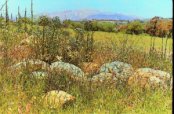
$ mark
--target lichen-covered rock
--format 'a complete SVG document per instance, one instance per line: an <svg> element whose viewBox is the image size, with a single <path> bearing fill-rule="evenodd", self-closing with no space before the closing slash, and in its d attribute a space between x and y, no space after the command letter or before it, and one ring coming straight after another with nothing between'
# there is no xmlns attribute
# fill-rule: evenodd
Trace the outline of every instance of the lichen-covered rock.
<svg viewBox="0 0 174 114"><path fill-rule="evenodd" d="M43 97L44 102L43 100L44 106L52 108L60 108L64 106L74 102L75 101L75 97L63 91L58 91L54 90L49 92Z"/></svg>
<svg viewBox="0 0 174 114"><path fill-rule="evenodd" d="M114 62L108 63L107 63L101 66L100 71L100 73L104 72L107 73L114 73L116 77L123 78L127 78L132 75L133 71L133 69L131 65L129 64L117 61Z"/></svg>
<svg viewBox="0 0 174 114"><path fill-rule="evenodd" d="M167 86L168 86L171 79L170 74L166 72L158 70L156 70L149 68L139 68L141 69L137 69L134 73L128 80L128 85L132 86L133 85L138 86L143 88L150 87L154 87L152 88L158 87L167 88Z"/></svg>
<svg viewBox="0 0 174 114"><path fill-rule="evenodd" d="M38 60L27 60L23 61L12 66L9 68L13 71L21 71L25 69L29 71L30 72L37 71L41 70L39 71L45 71L49 69L49 64L45 63L44 61Z"/></svg>
<svg viewBox="0 0 174 114"><path fill-rule="evenodd" d="M99 74L98 74L92 77L91 80L93 82L99 82L103 83L101 82L111 81L115 81L116 83L117 79L118 78L114 77L116 76L110 73L101 73Z"/></svg>
<svg viewBox="0 0 174 114"><path fill-rule="evenodd" d="M84 73L81 69L76 66L75 65L63 62L59 62L61 61L52 63L50 67L51 71L55 72L58 71L62 71L70 74L72 78L78 80L85 79Z"/></svg>
<svg viewBox="0 0 174 114"><path fill-rule="evenodd" d="M105 87L111 87L109 88L114 87L115 89L117 82L118 79L114 76L116 75L109 73L101 73L96 75L95 75L91 78L88 79L88 83L89 81L93 89L97 87L97 88L100 87L104 86Z"/></svg>
<svg viewBox="0 0 174 114"><path fill-rule="evenodd" d="M136 70L141 73L151 73L157 77L164 79L170 80L171 77L169 73L159 70L155 70L150 68L141 68Z"/></svg>

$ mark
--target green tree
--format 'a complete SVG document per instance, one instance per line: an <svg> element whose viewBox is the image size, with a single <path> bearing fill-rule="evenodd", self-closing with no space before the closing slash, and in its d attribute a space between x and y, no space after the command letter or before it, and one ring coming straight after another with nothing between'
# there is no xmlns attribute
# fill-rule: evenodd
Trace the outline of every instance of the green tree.
<svg viewBox="0 0 174 114"><path fill-rule="evenodd" d="M86 21L84 24L84 29L87 31L92 31L93 30L93 26L92 21Z"/></svg>
<svg viewBox="0 0 174 114"><path fill-rule="evenodd" d="M51 24L53 28L60 28L61 26L61 22L59 18L60 17L55 16L57 17L55 17L52 19Z"/></svg>
<svg viewBox="0 0 174 114"><path fill-rule="evenodd" d="M128 26L126 32L126 33L131 34L136 34L137 35L143 33L144 29L143 24L139 21L135 21L128 23Z"/></svg>
<svg viewBox="0 0 174 114"><path fill-rule="evenodd" d="M67 27L71 28L72 26L72 21L68 19L69 20L65 20L63 21L63 25L65 28L69 28Z"/></svg>

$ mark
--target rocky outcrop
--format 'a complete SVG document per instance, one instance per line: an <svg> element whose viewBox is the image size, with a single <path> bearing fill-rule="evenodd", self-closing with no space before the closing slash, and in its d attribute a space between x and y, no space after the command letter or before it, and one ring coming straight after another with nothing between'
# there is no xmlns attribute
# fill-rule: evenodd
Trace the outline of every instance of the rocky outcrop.
<svg viewBox="0 0 174 114"><path fill-rule="evenodd" d="M102 73L95 75L91 78L88 79L88 82L91 82L91 84L93 87L104 86L102 85L109 87L107 86L114 87L115 87L118 79L116 78L114 74L108 73Z"/></svg>
<svg viewBox="0 0 174 114"><path fill-rule="evenodd" d="M169 73L163 71L151 69L152 68L139 68L141 69L137 69L134 73L128 80L128 85L132 86L136 86L135 85L140 87L143 88L150 88L148 87L154 88L158 87L167 88L168 84L169 85L171 78Z"/></svg>
<svg viewBox="0 0 174 114"><path fill-rule="evenodd" d="M39 71L47 71L49 68L49 64L46 63L40 60L27 60L23 61L12 66L9 68L13 71L17 71L20 72L26 69L26 70L30 72Z"/></svg>
<svg viewBox="0 0 174 114"><path fill-rule="evenodd" d="M115 74L115 76L119 78L123 78L127 79L128 77L132 75L133 71L133 69L131 65L129 64L117 61L109 63L107 63L103 65L102 66L100 69L100 73L104 73L102 72L107 73L111 73Z"/></svg>
<svg viewBox="0 0 174 114"><path fill-rule="evenodd" d="M105 82L112 81L116 82L117 80L117 78L115 77L116 76L110 73L101 73L99 74L98 74L92 77L91 80L93 82L101 82L99 83Z"/></svg>
<svg viewBox="0 0 174 114"><path fill-rule="evenodd" d="M70 77L76 80L81 80L85 79L84 73L81 69L76 66L72 64L67 63L58 61L59 62L56 62L52 63L50 67L52 73L53 72L64 72L70 75Z"/></svg>

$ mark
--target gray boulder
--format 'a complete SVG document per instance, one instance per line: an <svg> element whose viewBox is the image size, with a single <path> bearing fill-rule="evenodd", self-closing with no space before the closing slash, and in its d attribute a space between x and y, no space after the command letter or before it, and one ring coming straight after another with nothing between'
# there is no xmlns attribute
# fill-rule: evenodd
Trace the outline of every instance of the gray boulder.
<svg viewBox="0 0 174 114"><path fill-rule="evenodd" d="M116 77L121 78L127 78L132 75L133 71L133 69L131 65L129 64L118 61L114 61L116 62L107 63L101 66L100 71L100 73L114 73Z"/></svg>
<svg viewBox="0 0 174 114"><path fill-rule="evenodd" d="M45 70L48 69L49 65L50 64L48 64L43 61L39 60L35 59L37 60L29 59L31 60L24 60L19 63L16 64L11 67L12 68L16 69L20 68L31 67Z"/></svg>
<svg viewBox="0 0 174 114"><path fill-rule="evenodd" d="M164 71L152 69L153 68L140 68L136 70L141 73L150 73L156 76L157 77L161 78L162 79L166 79L164 80L170 81L171 77L170 74Z"/></svg>
<svg viewBox="0 0 174 114"><path fill-rule="evenodd" d="M115 89L117 82L118 79L114 76L116 75L109 73L101 73L96 75L95 75L91 78L88 79L88 82L90 82L93 89L97 87L97 88L100 87L104 86L107 87L114 87Z"/></svg>
<svg viewBox="0 0 174 114"><path fill-rule="evenodd" d="M101 73L99 74L98 74L94 76L90 79L92 82L102 82L111 81L115 81L116 83L117 79L113 74L109 73Z"/></svg>
<svg viewBox="0 0 174 114"><path fill-rule="evenodd" d="M49 68L49 64L48 64L43 61L39 60L25 60L23 61L12 66L9 68L16 71L16 70L19 71L23 69L26 69L32 72L34 71L41 70L48 70Z"/></svg>
<svg viewBox="0 0 174 114"><path fill-rule="evenodd" d="M50 67L51 71L55 72L56 71L62 71L70 74L72 78L79 80L78 79L82 80L80 79L85 79L84 73L81 69L76 66L75 65L63 62L59 62L61 61L52 63Z"/></svg>
<svg viewBox="0 0 174 114"><path fill-rule="evenodd" d="M170 85L171 77L169 73L159 70L155 70L150 68L139 68L141 69L137 69L134 73L129 79L128 81L128 85L136 85L144 88L149 87L161 87L166 89L168 85L169 86Z"/></svg>

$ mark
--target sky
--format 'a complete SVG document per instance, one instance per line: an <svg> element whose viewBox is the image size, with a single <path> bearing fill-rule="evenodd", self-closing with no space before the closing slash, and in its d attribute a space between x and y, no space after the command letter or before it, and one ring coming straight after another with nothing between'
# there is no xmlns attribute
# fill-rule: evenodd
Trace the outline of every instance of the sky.
<svg viewBox="0 0 174 114"><path fill-rule="evenodd" d="M98 10L104 12L116 13L120 13L130 15L132 15L144 18L151 18L155 16L158 16L167 18L171 18L172 16L172 0L33 0L34 6L34 15L41 14L45 13L44 14L56 12L59 12L67 10L79 10L83 9L94 10ZM9 4L8 2L9 8L9 13L12 13L13 15L17 15L17 10L19 5L20 7L20 11L23 13L26 7L28 11L28 15L29 15L30 7L30 0L9 0ZM6 0L0 0L0 8L5 1ZM0 13L4 13L4 9L0 12Z"/></svg>

